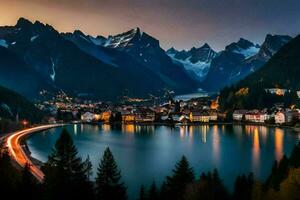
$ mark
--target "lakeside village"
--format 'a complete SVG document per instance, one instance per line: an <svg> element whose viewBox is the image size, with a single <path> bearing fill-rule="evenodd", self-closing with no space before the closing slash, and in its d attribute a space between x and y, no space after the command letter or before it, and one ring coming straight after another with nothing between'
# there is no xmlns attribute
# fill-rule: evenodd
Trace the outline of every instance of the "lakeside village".
<svg viewBox="0 0 300 200"><path fill-rule="evenodd" d="M112 123L135 124L162 124L169 125L180 124L185 125L215 123L250 123L276 125L295 125L300 119L300 109L297 109L293 106L286 108L280 104L274 105L271 109L237 110L230 112L222 112L219 110L218 97L214 98L206 97L195 98L185 101L175 101L171 96L160 103L154 102L147 102L142 99L132 99L127 97L123 103L117 104L106 102L97 102L75 99L63 93L61 93L49 100L42 101L36 104L39 109L51 115L47 119L47 123L59 123L63 122L84 123ZM273 89L268 89L268 92L278 95L283 95L287 90L275 88Z"/></svg>

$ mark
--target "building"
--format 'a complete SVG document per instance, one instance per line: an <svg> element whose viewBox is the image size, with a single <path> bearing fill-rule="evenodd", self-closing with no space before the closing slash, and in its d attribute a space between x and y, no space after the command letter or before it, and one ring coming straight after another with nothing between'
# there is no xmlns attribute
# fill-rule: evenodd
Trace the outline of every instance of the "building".
<svg viewBox="0 0 300 200"><path fill-rule="evenodd" d="M208 112L191 112L189 116L190 121L193 122L209 122L210 120L210 116Z"/></svg>
<svg viewBox="0 0 300 200"><path fill-rule="evenodd" d="M275 123L277 124L281 124L285 123L285 116L284 112L280 111L278 111L275 115Z"/></svg>
<svg viewBox="0 0 300 200"><path fill-rule="evenodd" d="M153 110L149 109L139 109L135 114L135 121L138 122L154 122L155 120L155 112Z"/></svg>
<svg viewBox="0 0 300 200"><path fill-rule="evenodd" d="M300 98L300 91L296 91L298 98Z"/></svg>
<svg viewBox="0 0 300 200"><path fill-rule="evenodd" d="M106 112L102 112L100 115L100 120L106 123L108 123L110 119L111 115L111 111L104 111Z"/></svg>
<svg viewBox="0 0 300 200"><path fill-rule="evenodd" d="M179 122L180 120L181 115L179 114L172 114L171 116L173 121L175 122Z"/></svg>
<svg viewBox="0 0 300 200"><path fill-rule="evenodd" d="M244 116L246 116L244 115L248 113L248 111L246 110L236 110L234 111L232 117L233 115L233 120L236 121L242 121Z"/></svg>
<svg viewBox="0 0 300 200"><path fill-rule="evenodd" d="M182 123L186 123L190 122L189 117L186 115L181 115L179 119L179 122Z"/></svg>
<svg viewBox="0 0 300 200"><path fill-rule="evenodd" d="M209 115L210 116L209 121L217 121L218 119L218 114L215 112L210 112Z"/></svg>
<svg viewBox="0 0 300 200"><path fill-rule="evenodd" d="M165 121L169 119L169 116L167 115L161 115L160 118L162 121Z"/></svg>
<svg viewBox="0 0 300 200"><path fill-rule="evenodd" d="M87 112L81 115L81 120L84 122L92 122L94 119L94 114L90 112Z"/></svg>
<svg viewBox="0 0 300 200"><path fill-rule="evenodd" d="M275 88L268 88L264 90L267 92L273 94L275 94L279 96L284 96L287 91L287 89Z"/></svg>
<svg viewBox="0 0 300 200"><path fill-rule="evenodd" d="M263 123L267 120L270 119L270 115L267 114L267 112L257 111L259 110L253 110L255 111L251 111L245 114L245 120L251 122L259 123Z"/></svg>
<svg viewBox="0 0 300 200"><path fill-rule="evenodd" d="M291 122L295 119L298 119L298 111L294 110L287 110L283 113L285 114L285 119L286 123L290 123Z"/></svg>
<svg viewBox="0 0 300 200"><path fill-rule="evenodd" d="M132 113L128 111L123 111L122 113L121 111L122 118L122 122L125 123L134 123L135 121L135 115Z"/></svg>
<svg viewBox="0 0 300 200"><path fill-rule="evenodd" d="M289 123L293 121L293 120L298 118L298 112L295 110L287 110L285 111L280 111L275 114L275 123L278 124Z"/></svg>

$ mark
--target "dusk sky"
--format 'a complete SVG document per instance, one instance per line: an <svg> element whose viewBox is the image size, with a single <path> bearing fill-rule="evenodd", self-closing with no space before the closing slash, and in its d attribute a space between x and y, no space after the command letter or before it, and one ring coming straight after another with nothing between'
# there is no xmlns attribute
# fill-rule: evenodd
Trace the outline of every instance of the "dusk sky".
<svg viewBox="0 0 300 200"><path fill-rule="evenodd" d="M33 21L38 20L52 25L61 32L72 31L75 29L79 29L88 34L106 36L123 32L132 28L139 27L144 31L159 39L163 48L168 48L172 46L179 49L195 46L200 46L206 42L217 50L223 49L225 45L231 42L236 41L241 37L245 38L257 43L261 43L267 33L276 34L287 34L294 36L300 33L300 0L0 0L0 25L14 25L19 17L24 17Z"/></svg>

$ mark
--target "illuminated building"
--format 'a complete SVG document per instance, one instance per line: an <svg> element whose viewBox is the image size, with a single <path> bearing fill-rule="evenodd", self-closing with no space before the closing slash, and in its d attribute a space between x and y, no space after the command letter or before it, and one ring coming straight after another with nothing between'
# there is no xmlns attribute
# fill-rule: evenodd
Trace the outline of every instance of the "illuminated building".
<svg viewBox="0 0 300 200"><path fill-rule="evenodd" d="M104 111L106 112L102 112L101 115L100 119L105 122L108 123L111 115L111 112L109 111Z"/></svg>

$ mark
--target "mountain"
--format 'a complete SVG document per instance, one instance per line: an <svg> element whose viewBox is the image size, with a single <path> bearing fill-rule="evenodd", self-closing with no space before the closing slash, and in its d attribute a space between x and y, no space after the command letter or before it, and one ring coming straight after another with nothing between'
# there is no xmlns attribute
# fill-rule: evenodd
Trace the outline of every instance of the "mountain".
<svg viewBox="0 0 300 200"><path fill-rule="evenodd" d="M161 63L160 69L153 69L148 65L142 65L140 59L135 59L135 56L129 54L111 47L106 47L108 39L100 36L96 37L88 36L77 30L72 34L62 34L56 31L52 26L43 24L37 21L33 23L21 17L15 26L0 27L0 44L15 54L33 71L38 74L38 77L46 82L54 88L63 90L71 95L76 96L94 98L99 98L105 100L115 100L122 95L145 96L149 93L157 93L165 88L177 91L182 91L188 89L192 90L194 82L188 78L184 78L185 71L181 70L180 66ZM147 39L145 33L141 40ZM141 44L137 44L136 48L141 48ZM122 64L123 60L125 64Z"/></svg>
<svg viewBox="0 0 300 200"><path fill-rule="evenodd" d="M191 77L192 77L197 80L203 80L207 74L209 70L211 62L217 55L217 54L206 42L204 45L198 48L194 47L187 51L185 50L179 51L173 48L173 47L166 51L168 55L172 58L175 63L181 63L189 73Z"/></svg>
<svg viewBox="0 0 300 200"><path fill-rule="evenodd" d="M51 90L52 88L48 83L41 78L38 73L33 70L25 63L23 59L7 48L8 44L7 47L0 46L0 85L4 85L8 88L17 92L21 93L27 97L33 98L37 97L37 95L40 91L44 89Z"/></svg>
<svg viewBox="0 0 300 200"><path fill-rule="evenodd" d="M33 104L24 97L10 90L0 86L0 118L10 119L15 120L18 113L19 119L24 119L28 120L32 122L40 122L45 114L36 108Z"/></svg>
<svg viewBox="0 0 300 200"><path fill-rule="evenodd" d="M104 47L117 50L125 53L138 62L140 66L148 69L154 73L158 76L168 85L169 85L176 90L183 92L195 90L197 82L191 79L188 74L184 68L181 64L173 63L172 60L160 46L159 41L155 38L146 33L141 31L140 28L138 28L113 36L109 36L106 43L105 42Z"/></svg>
<svg viewBox="0 0 300 200"><path fill-rule="evenodd" d="M256 45L249 41L242 38L237 42L233 43L229 45L212 60L209 72L204 80L201 84L201 86L204 90L211 91L217 91L221 89L226 86L233 84L260 68L263 64L267 62L270 57L276 53L279 49L292 38L288 36L274 35L267 35L264 42L261 46Z"/></svg>
<svg viewBox="0 0 300 200"><path fill-rule="evenodd" d="M107 64L115 66L113 55L112 57L109 52L106 52L106 49L101 46L106 42L106 38L101 36L94 37L89 35L85 35L84 33L79 30L77 30L72 33L62 33L61 35L66 39L72 42L83 51L88 54Z"/></svg>
<svg viewBox="0 0 300 200"><path fill-rule="evenodd" d="M242 80L235 85L231 87L223 89L220 94L220 101L223 108L253 108L268 107L273 105L273 103L282 102L289 106L292 104L299 103L299 99L296 94L296 91L300 90L300 84L299 80L300 72L300 34L297 37L291 40L281 48L259 69ZM264 90L270 88L279 88L292 91L283 96L279 96L273 95L273 96ZM242 94L241 91L245 91Z"/></svg>

